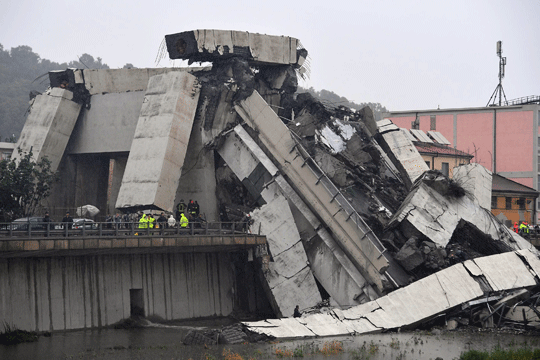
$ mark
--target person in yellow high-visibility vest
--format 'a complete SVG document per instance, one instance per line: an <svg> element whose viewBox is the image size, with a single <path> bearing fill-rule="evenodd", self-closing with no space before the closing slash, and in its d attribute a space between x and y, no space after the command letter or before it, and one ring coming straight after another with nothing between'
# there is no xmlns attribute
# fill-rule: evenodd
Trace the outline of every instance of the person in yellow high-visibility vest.
<svg viewBox="0 0 540 360"><path fill-rule="evenodd" d="M148 226L148 219L145 213L144 215L144 212L139 220L139 229L146 229Z"/></svg>
<svg viewBox="0 0 540 360"><path fill-rule="evenodd" d="M187 228L189 223L188 218L183 214L185 213L181 213L180 218L180 227L185 228Z"/></svg>
<svg viewBox="0 0 540 360"><path fill-rule="evenodd" d="M155 219L152 214L148 214L150 215L147 217L148 222L148 226L151 230L152 229L154 228L154 226Z"/></svg>

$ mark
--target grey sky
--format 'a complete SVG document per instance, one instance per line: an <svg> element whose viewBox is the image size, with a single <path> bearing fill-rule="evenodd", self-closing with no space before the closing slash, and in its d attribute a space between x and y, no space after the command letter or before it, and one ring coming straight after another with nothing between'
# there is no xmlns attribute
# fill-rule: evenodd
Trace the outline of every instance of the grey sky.
<svg viewBox="0 0 540 360"><path fill-rule="evenodd" d="M139 67L155 67L155 58L164 35L195 29L228 29L297 37L308 50L311 58L311 78L301 86L330 90L355 102L379 102L391 110L400 110L485 106L497 84L498 62L495 49L497 40L503 40L503 56L507 57L506 77L502 83L508 99L540 94L540 49L538 37L540 33L540 0L517 0L391 1L257 1L157 1L148 2L107 0L77 1L50 0L43 2L24 0L5 0L0 5L0 42L6 50L21 45L28 45L43 58L59 62L74 60L85 52L100 58L112 68L118 68L129 62ZM173 65L167 58L159 63L160 67ZM176 60L176 67L183 64Z"/></svg>

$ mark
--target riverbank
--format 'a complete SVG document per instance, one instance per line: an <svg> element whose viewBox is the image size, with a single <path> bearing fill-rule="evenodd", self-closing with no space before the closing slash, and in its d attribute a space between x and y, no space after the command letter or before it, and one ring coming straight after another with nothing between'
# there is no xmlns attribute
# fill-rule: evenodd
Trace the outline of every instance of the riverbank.
<svg viewBox="0 0 540 360"><path fill-rule="evenodd" d="M191 359L195 360L224 359L230 360L253 359L275 359L287 357L301 357L313 359L417 359L458 359L463 352L470 350L486 351L498 347L506 349L523 347L540 348L540 337L535 333L512 330L497 331L473 328L461 328L451 331L441 330L402 332L379 334L308 339L250 344L228 345L200 345L184 346L182 341L189 330L217 327L228 324L231 319L211 320L210 319L180 324L153 324L144 328L121 329L100 329L73 331L54 333L49 337L41 337L35 342L8 346L0 345L0 359L7 359L140 359Z"/></svg>

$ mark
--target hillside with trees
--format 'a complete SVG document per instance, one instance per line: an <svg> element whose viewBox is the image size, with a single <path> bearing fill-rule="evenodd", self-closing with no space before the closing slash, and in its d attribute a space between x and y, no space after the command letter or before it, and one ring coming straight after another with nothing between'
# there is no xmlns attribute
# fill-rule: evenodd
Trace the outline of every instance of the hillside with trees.
<svg viewBox="0 0 540 360"><path fill-rule="evenodd" d="M49 85L48 72L54 70L63 70L67 68L92 69L109 69L108 65L99 57L95 58L88 54L84 54L77 59L66 63L59 63L43 59L28 46L20 46L12 48L8 51L0 43L0 141L15 142L18 138L23 127L29 107L30 93L41 93L46 90ZM325 90L316 91L313 87L306 89L299 87L298 92L309 92L324 104L333 107L343 105L357 110L369 105L374 113L376 119L380 119L382 112L387 111L385 107L378 103L355 103L331 91ZM127 63L123 68L135 68L131 63Z"/></svg>
<svg viewBox="0 0 540 360"><path fill-rule="evenodd" d="M63 70L69 67L76 68L109 69L108 65L102 62L101 58L94 59L90 54L83 54L79 59L65 63L58 63L42 58L28 46L20 46L12 48L8 52L0 43L0 141L14 142L19 136L25 121L30 99L29 95L31 91L42 93L49 85L48 72L54 70Z"/></svg>
<svg viewBox="0 0 540 360"><path fill-rule="evenodd" d="M378 120L382 119L382 113L389 111L383 106L379 103L373 103L369 102L365 103L357 103L350 101L346 98L338 95L331 91L326 90L322 90L318 91L311 87L307 89L299 87L297 93L310 92L316 99L320 101L324 104L333 107L341 106L345 106L356 110L360 110L366 106L369 106L372 110L374 114L375 119Z"/></svg>

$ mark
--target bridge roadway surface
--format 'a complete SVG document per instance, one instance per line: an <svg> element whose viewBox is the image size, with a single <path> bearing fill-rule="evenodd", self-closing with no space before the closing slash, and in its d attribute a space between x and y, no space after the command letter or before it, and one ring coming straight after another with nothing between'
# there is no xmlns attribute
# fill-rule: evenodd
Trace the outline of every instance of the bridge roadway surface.
<svg viewBox="0 0 540 360"><path fill-rule="evenodd" d="M16 230L8 224L0 224L0 258L81 255L112 254L162 253L175 252L227 252L250 249L267 243L266 236L232 229L239 229L242 225L238 223L208 223L198 227L180 228L180 227L157 229L139 229L137 224L122 224L116 228L114 224L109 228L110 223L97 223L88 229L68 229L58 224L51 224L51 229L36 229Z"/></svg>

